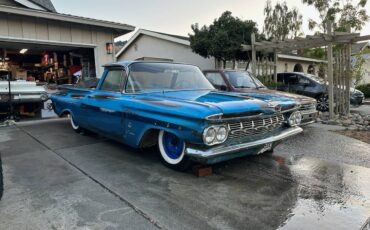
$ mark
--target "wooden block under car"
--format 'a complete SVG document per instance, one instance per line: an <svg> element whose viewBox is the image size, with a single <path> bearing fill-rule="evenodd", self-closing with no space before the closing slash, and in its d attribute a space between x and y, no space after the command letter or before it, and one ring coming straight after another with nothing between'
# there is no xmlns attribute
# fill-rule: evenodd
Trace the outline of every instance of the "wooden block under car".
<svg viewBox="0 0 370 230"><path fill-rule="evenodd" d="M193 173L198 177L205 177L211 175L212 175L213 171L211 166L197 165L193 167Z"/></svg>

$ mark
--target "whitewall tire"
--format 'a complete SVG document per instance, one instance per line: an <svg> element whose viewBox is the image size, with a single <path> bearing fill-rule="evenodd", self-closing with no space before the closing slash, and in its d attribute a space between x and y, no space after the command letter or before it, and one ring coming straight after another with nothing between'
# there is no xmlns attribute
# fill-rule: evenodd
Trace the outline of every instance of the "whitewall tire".
<svg viewBox="0 0 370 230"><path fill-rule="evenodd" d="M185 151L186 147L186 143L175 135L171 133L162 130L159 132L158 139L158 145L160 154L162 161L166 166L176 170L183 171L187 169L190 165L190 161L188 157L186 156Z"/></svg>
<svg viewBox="0 0 370 230"><path fill-rule="evenodd" d="M81 133L82 129L78 124L78 123L75 122L72 115L70 114L69 113L68 117L70 120L71 126L74 131L79 133L80 131Z"/></svg>

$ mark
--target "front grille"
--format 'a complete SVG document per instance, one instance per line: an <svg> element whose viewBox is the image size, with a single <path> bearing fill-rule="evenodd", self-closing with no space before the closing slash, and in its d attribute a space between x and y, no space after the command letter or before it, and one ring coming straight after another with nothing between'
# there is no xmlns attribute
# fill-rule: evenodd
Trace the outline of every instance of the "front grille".
<svg viewBox="0 0 370 230"><path fill-rule="evenodd" d="M232 123L229 124L229 138L237 138L248 137L248 136L264 134L272 131L278 128L283 124L284 120L284 116L281 114L277 115L275 115L261 118L257 118L245 121L240 122Z"/></svg>
<svg viewBox="0 0 370 230"><path fill-rule="evenodd" d="M309 104L305 104L301 105L300 109L298 110L303 111L307 111L316 110L316 105L315 103L311 103Z"/></svg>

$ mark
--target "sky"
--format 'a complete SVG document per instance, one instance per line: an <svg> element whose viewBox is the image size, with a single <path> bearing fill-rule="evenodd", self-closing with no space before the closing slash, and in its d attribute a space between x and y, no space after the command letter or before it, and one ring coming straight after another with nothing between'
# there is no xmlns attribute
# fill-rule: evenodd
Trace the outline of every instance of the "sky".
<svg viewBox="0 0 370 230"><path fill-rule="evenodd" d="M265 4L265 0L134 0L136 1L123 0L52 0L58 12L87 17L123 23L132 25L138 28L179 35L188 35L191 31L191 24L198 23L201 25L208 25L212 23L214 19L219 17L226 10L232 11L233 15L245 20L254 20L258 25L261 32L264 18L263 11ZM306 36L314 32L308 30L308 18L317 19L318 15L315 9L302 4L300 0L286 0L289 7L297 7L303 16L303 31ZM370 22L368 22L361 32L362 35L370 35ZM129 38L131 34L119 38L119 40L125 40ZM370 2L367 6L368 13L370 16ZM272 0L273 5L278 1Z"/></svg>

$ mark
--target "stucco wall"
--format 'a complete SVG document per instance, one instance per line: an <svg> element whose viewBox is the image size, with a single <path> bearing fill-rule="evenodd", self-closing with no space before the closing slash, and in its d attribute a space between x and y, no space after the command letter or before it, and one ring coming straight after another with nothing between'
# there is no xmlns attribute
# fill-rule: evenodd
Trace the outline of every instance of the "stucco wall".
<svg viewBox="0 0 370 230"><path fill-rule="evenodd" d="M134 60L139 59L144 57L149 58L169 59L175 62L186 63L195 65L203 69L215 69L215 62L213 58L207 59L200 56L192 52L191 48L188 46L164 40L146 35L142 35L136 39L130 47L126 49L124 53L117 59L120 60Z"/></svg>
<svg viewBox="0 0 370 230"><path fill-rule="evenodd" d="M279 59L277 65L277 72L293 72L294 70L294 66L297 64L301 64L303 69L303 72L306 73L308 72L308 69L310 65L313 65L315 68L315 73L317 73L319 68L318 64L312 63L313 62L299 61L287 60L283 59ZM285 64L287 64L287 68L286 69Z"/></svg>
<svg viewBox="0 0 370 230"><path fill-rule="evenodd" d="M95 49L95 64L97 67L97 74L98 78L102 74L103 70L101 66L107 63L115 61L113 53L110 55L106 54L106 42L113 42L113 36L112 31L101 28L78 24L70 23L63 23L55 21L8 14L9 15L0 14L0 41L12 42L16 41L17 42L55 45L79 47L90 47Z"/></svg>
<svg viewBox="0 0 370 230"><path fill-rule="evenodd" d="M367 59L363 66L364 73L363 78L360 84L366 84L370 83L370 59Z"/></svg>

